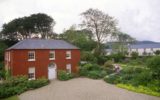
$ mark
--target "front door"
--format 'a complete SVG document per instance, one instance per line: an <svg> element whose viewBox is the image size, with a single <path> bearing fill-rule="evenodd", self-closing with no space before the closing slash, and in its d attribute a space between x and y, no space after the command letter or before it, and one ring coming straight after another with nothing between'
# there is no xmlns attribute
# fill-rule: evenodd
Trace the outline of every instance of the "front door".
<svg viewBox="0 0 160 100"><path fill-rule="evenodd" d="M54 64L52 64L48 66L48 79L51 80L56 78L57 74L56 69L56 65Z"/></svg>

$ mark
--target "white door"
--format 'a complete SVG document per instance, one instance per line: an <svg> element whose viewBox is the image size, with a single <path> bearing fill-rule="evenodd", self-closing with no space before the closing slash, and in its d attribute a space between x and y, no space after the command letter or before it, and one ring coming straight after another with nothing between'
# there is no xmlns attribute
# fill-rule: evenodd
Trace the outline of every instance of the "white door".
<svg viewBox="0 0 160 100"><path fill-rule="evenodd" d="M51 80L56 78L56 66L52 66L54 65L48 67L48 79Z"/></svg>

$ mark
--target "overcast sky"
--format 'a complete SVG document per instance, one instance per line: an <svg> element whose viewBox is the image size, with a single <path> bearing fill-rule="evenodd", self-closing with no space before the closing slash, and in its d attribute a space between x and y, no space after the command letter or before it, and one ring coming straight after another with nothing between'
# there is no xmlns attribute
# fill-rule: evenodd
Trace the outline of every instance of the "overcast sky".
<svg viewBox="0 0 160 100"><path fill-rule="evenodd" d="M4 22L5 24L15 18L26 16L29 16L30 14L37 13L45 13L53 17L53 18L56 22L56 24L54 28L55 32L60 33L65 29L69 28L71 25L75 24L79 24L81 21L80 13L81 13L90 8L96 8L103 11L103 12L107 13L111 16L115 17L118 21L119 28L120 28L122 32L129 34L138 40L146 40L159 41L160 43L160 0L0 0L0 31Z"/></svg>

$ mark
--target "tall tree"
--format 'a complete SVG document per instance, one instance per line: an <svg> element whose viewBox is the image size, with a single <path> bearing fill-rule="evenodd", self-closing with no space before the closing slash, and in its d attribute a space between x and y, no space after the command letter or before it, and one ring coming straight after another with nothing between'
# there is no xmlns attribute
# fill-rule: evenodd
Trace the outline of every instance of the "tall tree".
<svg viewBox="0 0 160 100"><path fill-rule="evenodd" d="M95 47L95 41L91 39L91 32L87 30L76 30L76 28L70 27L70 29L66 30L64 33L59 35L61 39L63 39L77 46L83 51L90 51L94 49Z"/></svg>
<svg viewBox="0 0 160 100"><path fill-rule="evenodd" d="M126 50L127 52L128 45L136 41L134 38L129 35L125 33L119 32L117 35L117 41L119 46L118 50L119 48L119 52L125 53Z"/></svg>
<svg viewBox="0 0 160 100"><path fill-rule="evenodd" d="M107 14L106 14L103 12L97 9L88 9L88 10L82 13L81 15L82 15L84 19L82 23L82 26L86 28L92 32L93 34L93 35L97 41L96 54L99 54L97 55L101 54L101 50L102 50L101 44L106 40L108 36L111 36L116 33L117 29L117 24L115 19Z"/></svg>
<svg viewBox="0 0 160 100"><path fill-rule="evenodd" d="M51 36L53 32L52 32L53 30L53 26L54 28L55 23L54 19L53 19L49 16L45 14L39 13L37 14L32 14L31 16L19 18L13 20L8 23L3 25L3 26L1 34L3 34L4 37L3 38L14 40L21 40L29 38L35 34L40 34L42 38L49 38L49 36Z"/></svg>

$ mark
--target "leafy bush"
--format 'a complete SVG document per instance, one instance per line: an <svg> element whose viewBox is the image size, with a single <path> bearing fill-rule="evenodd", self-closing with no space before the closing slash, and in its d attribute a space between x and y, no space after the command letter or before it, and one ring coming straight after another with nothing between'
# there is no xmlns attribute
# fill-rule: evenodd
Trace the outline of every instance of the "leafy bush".
<svg viewBox="0 0 160 100"><path fill-rule="evenodd" d="M43 78L44 79L31 80L30 82L26 76L18 76L16 77L12 77L5 81L4 83L0 84L0 98L3 98L11 96L18 94L20 94L27 90L33 88L31 89L41 87L47 84L48 84L49 81L48 80Z"/></svg>
<svg viewBox="0 0 160 100"><path fill-rule="evenodd" d="M137 52L132 52L131 55L132 58L135 59L139 57L137 56L139 56Z"/></svg>
<svg viewBox="0 0 160 100"><path fill-rule="evenodd" d="M3 78L4 79L5 78L5 74L4 63L2 62L0 62L0 79Z"/></svg>
<svg viewBox="0 0 160 100"><path fill-rule="evenodd" d="M107 68L113 68L113 61L109 60L105 62L104 67Z"/></svg>
<svg viewBox="0 0 160 100"><path fill-rule="evenodd" d="M148 64L147 65L149 69L150 67L150 70L153 74L152 73L153 77L153 78L160 79L160 56L155 56L153 57L148 60Z"/></svg>
<svg viewBox="0 0 160 100"><path fill-rule="evenodd" d="M109 74L113 73L114 71L113 61L109 60L105 62L104 66L104 70Z"/></svg>
<svg viewBox="0 0 160 100"><path fill-rule="evenodd" d="M160 55L160 50L157 50L153 53L156 55Z"/></svg>
<svg viewBox="0 0 160 100"><path fill-rule="evenodd" d="M33 80L28 81L27 86L29 89L34 89L47 85L49 82L50 81L44 78L39 78L41 79Z"/></svg>
<svg viewBox="0 0 160 100"><path fill-rule="evenodd" d="M79 72L81 76L87 76L89 71L97 70L97 71L101 70L101 67L99 65L95 64L88 63L80 67L80 72Z"/></svg>
<svg viewBox="0 0 160 100"><path fill-rule="evenodd" d="M96 79L101 78L100 73L100 71L92 70L94 71L89 71L88 73L88 77L94 79Z"/></svg>
<svg viewBox="0 0 160 100"><path fill-rule="evenodd" d="M107 83L115 84L119 83L120 79L121 78L117 75L119 74L112 74L108 75L104 77L104 81L109 82Z"/></svg>
<svg viewBox="0 0 160 100"><path fill-rule="evenodd" d="M81 60L84 61L88 61L96 63L97 62L97 58L90 52L86 51L82 51L84 52L81 52Z"/></svg>
<svg viewBox="0 0 160 100"><path fill-rule="evenodd" d="M107 57L100 55L102 56L97 56L97 63L100 65L104 65L104 64L107 59Z"/></svg>
<svg viewBox="0 0 160 100"><path fill-rule="evenodd" d="M114 59L114 62L119 62L124 60L125 59L125 55L123 53L119 52L118 53L110 55L111 58Z"/></svg>
<svg viewBox="0 0 160 100"><path fill-rule="evenodd" d="M68 80L73 78L73 75L72 74L67 72L64 70L59 70L58 73L58 79L63 81Z"/></svg>

